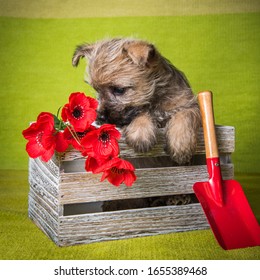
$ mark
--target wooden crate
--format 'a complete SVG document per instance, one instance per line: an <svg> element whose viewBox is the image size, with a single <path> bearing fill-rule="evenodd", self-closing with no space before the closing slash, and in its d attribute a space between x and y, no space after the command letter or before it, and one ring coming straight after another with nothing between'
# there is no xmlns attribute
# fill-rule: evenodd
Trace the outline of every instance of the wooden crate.
<svg viewBox="0 0 260 280"><path fill-rule="evenodd" d="M208 176L205 161L205 154L202 128L198 136L198 143L196 153L190 166L178 166L171 162L163 150L164 140L162 131L158 137L158 144L151 152L144 154L137 154L125 144L123 138L120 143L121 155L135 164L137 180L132 187L121 186L117 188L106 182L100 182L100 174L95 175L84 171L85 161L78 151L72 150L68 151L62 155L57 155L47 163L37 159L29 159L29 216L42 231L46 234L59 246L64 246L102 241L128 238L208 228L208 224L200 204L196 200L192 187L195 182L208 180ZM222 174L224 179L233 179L233 165L231 161L231 154L234 150L235 135L233 127L223 126L216 126L216 131L221 161ZM164 201L184 196L185 193L191 200L189 204L179 205L153 204L157 201Z"/></svg>

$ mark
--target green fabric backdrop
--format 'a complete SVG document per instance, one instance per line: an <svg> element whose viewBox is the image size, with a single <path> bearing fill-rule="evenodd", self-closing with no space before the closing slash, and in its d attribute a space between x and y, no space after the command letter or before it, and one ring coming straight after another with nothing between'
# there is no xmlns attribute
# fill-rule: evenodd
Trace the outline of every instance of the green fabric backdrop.
<svg viewBox="0 0 260 280"><path fill-rule="evenodd" d="M6 1L0 0L0 65L1 69L0 78L0 129L1 186L0 193L0 217L1 221L0 240L0 258L105 258L210 258L259 258L259 248L252 248L238 251L243 253L223 252L216 244L210 231L186 233L96 244L64 249L57 248L27 219L27 195L28 191L27 176L28 157L25 151L26 142L22 137L21 132L42 111L56 112L59 107L66 103L70 92L83 91L88 94L96 94L83 82L84 60L77 69L71 66L71 57L76 45L83 42L92 42L105 37L128 36L149 40L157 46L163 55L169 59L179 68L185 72L195 92L208 89L214 92L215 119L218 124L236 126L236 151L232 157L237 178L242 180L253 208L259 218L260 153L259 98L260 82L259 78L260 66L260 6L259 1L230 1L202 0L198 6L195 1L157 1L153 0L139 1L67 1L56 0L34 1ZM186 255L183 251L179 241L189 247ZM170 249L167 244L173 241L175 247ZM119 254L119 248L125 248L123 252ZM218 254L212 254L213 247Z"/></svg>
<svg viewBox="0 0 260 280"><path fill-rule="evenodd" d="M58 108L67 102L68 97L71 92L80 90L89 93L94 92L83 84L84 60L76 70L71 65L71 57L76 45L85 41L90 42L106 37L121 36L133 36L146 39L156 44L160 51L178 67L185 72L195 92L202 90L209 89L214 92L215 115L217 124L236 126L236 149L233 159L237 172L258 173L260 165L260 132L259 119L260 82L258 76L260 65L259 47L260 43L260 20L259 13L250 13L246 14L228 14L184 16L94 18L74 19L42 19L0 18L1 46L1 102L0 106L1 130L0 143L1 169L25 169L27 165L27 156L24 149L25 143L21 135L21 131L28 126L29 121L34 120L40 111L50 111L55 113Z"/></svg>

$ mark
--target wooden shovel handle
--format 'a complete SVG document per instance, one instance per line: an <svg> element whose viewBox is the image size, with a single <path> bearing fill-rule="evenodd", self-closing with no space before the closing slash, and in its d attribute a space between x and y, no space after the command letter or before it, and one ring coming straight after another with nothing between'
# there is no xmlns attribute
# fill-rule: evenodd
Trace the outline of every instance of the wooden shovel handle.
<svg viewBox="0 0 260 280"><path fill-rule="evenodd" d="M204 138L206 154L206 158L214 158L219 157L215 129L214 115L213 108L213 99L212 94L209 90L204 92L200 92L198 95L198 100L200 108L202 120L203 129L204 133Z"/></svg>

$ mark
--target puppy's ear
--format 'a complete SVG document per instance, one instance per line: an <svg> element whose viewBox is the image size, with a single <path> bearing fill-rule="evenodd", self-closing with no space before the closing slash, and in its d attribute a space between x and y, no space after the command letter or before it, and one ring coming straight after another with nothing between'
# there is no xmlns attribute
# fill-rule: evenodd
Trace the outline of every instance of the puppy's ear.
<svg viewBox="0 0 260 280"><path fill-rule="evenodd" d="M149 63L151 63L156 53L155 47L151 44L141 41L134 41L132 42L126 43L123 49L123 53L129 56L135 64L137 64L140 66L149 66Z"/></svg>
<svg viewBox="0 0 260 280"><path fill-rule="evenodd" d="M72 61L72 65L74 66L78 66L79 60L83 57L85 57L90 58L91 54L92 53L94 49L94 45L84 44L77 46L77 47L73 55Z"/></svg>

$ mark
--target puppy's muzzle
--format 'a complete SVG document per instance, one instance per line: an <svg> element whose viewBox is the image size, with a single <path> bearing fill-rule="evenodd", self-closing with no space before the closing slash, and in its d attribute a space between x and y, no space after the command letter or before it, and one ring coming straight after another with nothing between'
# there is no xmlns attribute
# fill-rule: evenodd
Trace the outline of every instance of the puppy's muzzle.
<svg viewBox="0 0 260 280"><path fill-rule="evenodd" d="M96 112L98 113L97 118L96 120L98 124L101 124L106 123L107 118L104 113Z"/></svg>
<svg viewBox="0 0 260 280"><path fill-rule="evenodd" d="M120 111L106 109L102 111L97 111L98 116L97 117L97 121L100 125L101 124L105 123L114 124L118 127L123 127L121 126L129 125L135 117L143 111L143 110L137 107L128 107L123 110L119 112Z"/></svg>
<svg viewBox="0 0 260 280"><path fill-rule="evenodd" d="M122 116L121 117L120 113L113 111L115 112L110 112L109 110L105 110L103 111L97 111L97 123L102 124L107 123L112 124L116 124L114 125L120 126L120 124L118 120L120 120Z"/></svg>

